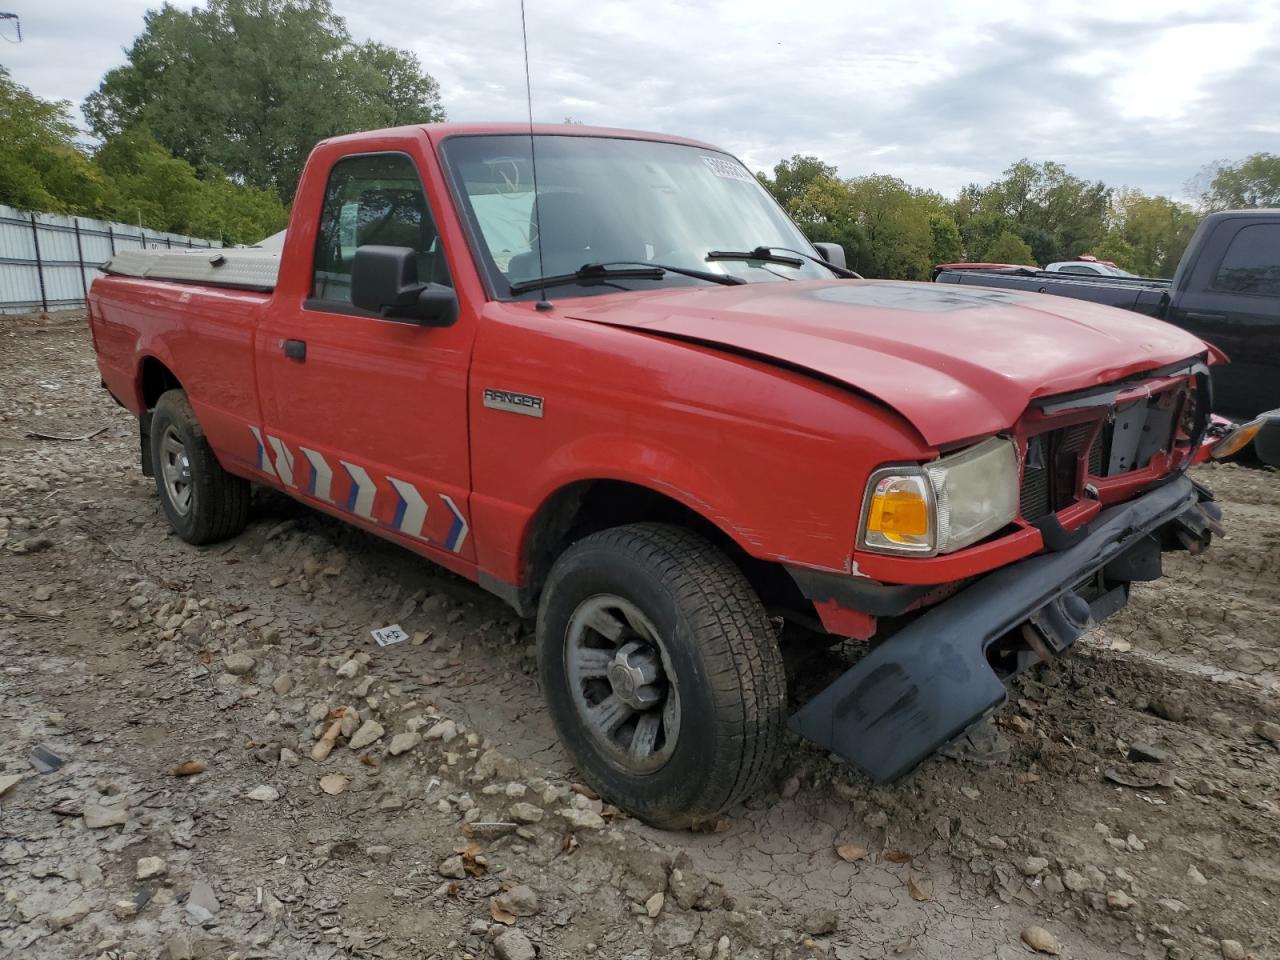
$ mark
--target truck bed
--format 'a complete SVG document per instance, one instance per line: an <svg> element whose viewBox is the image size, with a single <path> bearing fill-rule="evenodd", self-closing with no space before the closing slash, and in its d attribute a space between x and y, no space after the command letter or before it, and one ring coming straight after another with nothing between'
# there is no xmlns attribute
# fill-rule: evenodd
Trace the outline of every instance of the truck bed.
<svg viewBox="0 0 1280 960"><path fill-rule="evenodd" d="M100 267L107 274L181 283L205 285L265 292L273 291L277 282L280 263L280 250L254 248L183 250L134 250L118 252Z"/></svg>
<svg viewBox="0 0 1280 960"><path fill-rule="evenodd" d="M1172 281L1160 279L1107 277L1039 271L999 269L969 269L959 270L943 268L935 275L935 282L974 285L1047 293L1119 307L1149 316L1160 316L1170 291Z"/></svg>

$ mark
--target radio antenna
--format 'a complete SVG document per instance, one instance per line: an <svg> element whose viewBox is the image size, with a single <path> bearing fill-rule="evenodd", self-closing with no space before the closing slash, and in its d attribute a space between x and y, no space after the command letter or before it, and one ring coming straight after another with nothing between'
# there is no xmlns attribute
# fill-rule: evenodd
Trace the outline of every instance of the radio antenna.
<svg viewBox="0 0 1280 960"><path fill-rule="evenodd" d="M526 88L531 159L531 171L533 195L533 207L535 238L538 256L538 277L545 276L543 257L536 166L536 152L533 119L529 59L525 10L525 0L520 0L521 22L525 72L526 76ZM552 305L546 298L546 291L543 287L540 300L536 303L535 308L543 311L552 309Z"/></svg>

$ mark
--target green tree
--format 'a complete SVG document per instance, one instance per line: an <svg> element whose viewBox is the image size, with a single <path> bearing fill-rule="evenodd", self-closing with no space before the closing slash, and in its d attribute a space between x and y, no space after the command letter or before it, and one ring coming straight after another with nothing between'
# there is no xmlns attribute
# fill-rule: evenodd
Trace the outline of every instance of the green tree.
<svg viewBox="0 0 1280 960"><path fill-rule="evenodd" d="M947 212L933 212L928 215L931 237L929 259L932 265L957 262L963 257L963 251L959 229L955 221Z"/></svg>
<svg viewBox="0 0 1280 960"><path fill-rule="evenodd" d="M191 234L193 216L201 201L202 185L190 164L172 156L143 129L135 129L113 138L102 145L94 155L94 162L111 180L115 187L113 219L136 223L158 230Z"/></svg>
<svg viewBox="0 0 1280 960"><path fill-rule="evenodd" d="M1025 226L1043 231L1057 239L1060 255L1067 257L1077 256L1102 239L1106 231L1111 191L1102 181L1090 182L1070 174L1061 164L1047 162L1039 165L1032 206L1024 218Z"/></svg>
<svg viewBox="0 0 1280 960"><path fill-rule="evenodd" d="M837 169L814 156L795 155L789 160L782 160L774 166L772 179L762 172L756 176L793 217L797 216L796 203L816 184L837 180Z"/></svg>
<svg viewBox="0 0 1280 960"><path fill-rule="evenodd" d="M1197 226L1200 218L1190 207L1163 196L1148 196L1136 188L1117 192L1113 205L1113 229L1133 250L1131 265L1124 268L1145 276L1171 277Z"/></svg>
<svg viewBox="0 0 1280 960"><path fill-rule="evenodd" d="M320 139L352 131L443 119L438 87L413 54L377 43L353 43L343 19L333 14L329 0L210 0L207 7L185 11L169 5L145 14L144 30L127 52L128 63L107 73L97 91L88 97L83 108L93 133L105 140L143 124L162 146L203 173L209 167L225 171L232 179L277 192L284 201L290 199L307 154Z"/></svg>
<svg viewBox="0 0 1280 960"><path fill-rule="evenodd" d="M1031 226L1024 226L1017 232L1019 237L1026 243L1032 252L1033 262L1039 264L1048 264L1063 259L1057 237L1049 231L1039 227Z"/></svg>
<svg viewBox="0 0 1280 960"><path fill-rule="evenodd" d="M1016 234L1010 231L1006 231L988 248L983 256L983 261L995 263L1007 263L1025 265L1034 265L1035 261L1031 248Z"/></svg>
<svg viewBox="0 0 1280 960"><path fill-rule="evenodd" d="M229 243L253 243L282 228L288 219L285 209L275 192L233 183L212 170L202 180L190 164L169 154L145 129L135 129L106 141L94 155L94 163L114 186L114 217L127 222L139 222L153 229L219 239Z"/></svg>
<svg viewBox="0 0 1280 960"><path fill-rule="evenodd" d="M102 211L108 190L101 177L74 143L75 127L69 115L70 105L65 101L47 102L12 80L7 70L0 65L0 202L25 210L78 214L93 216Z"/></svg>
<svg viewBox="0 0 1280 960"><path fill-rule="evenodd" d="M899 178L883 175L871 175L847 181L853 218L867 239L859 258L850 260L852 268L867 276L896 279L927 279L933 265L930 252L933 240L928 201Z"/></svg>
<svg viewBox="0 0 1280 960"><path fill-rule="evenodd" d="M1209 178L1208 186L1201 191L1201 200L1208 211L1233 209L1275 207L1280 206L1280 155L1261 152L1253 154L1234 164L1223 162L1211 165L1203 175Z"/></svg>
<svg viewBox="0 0 1280 960"><path fill-rule="evenodd" d="M1036 163L1023 158L1006 169L1002 178L984 186L973 184L963 189L950 207L960 229L967 254L971 257L995 244L1005 232L1013 232L1032 248L1034 257L1042 263L1078 255L1100 241L1106 232L1111 190L1101 182L1086 181L1069 173L1063 165L1052 162Z"/></svg>
<svg viewBox="0 0 1280 960"><path fill-rule="evenodd" d="M1097 245L1092 249L1091 254L1100 260L1109 261L1124 270L1141 273L1137 268L1135 252L1131 244L1117 231L1112 231Z"/></svg>
<svg viewBox="0 0 1280 960"><path fill-rule="evenodd" d="M836 168L813 156L797 155L776 164L771 175L757 174L811 239L844 244L851 266L869 276L906 279L926 278L934 264L964 259L1033 264L1045 264L1090 253L1144 275L1171 276L1199 220L1190 207L1162 196L1148 196L1137 190L1113 190L1100 181L1087 181L1068 172L1062 164L1021 160L1009 166L1000 179L987 184L969 184L949 200L934 191L916 189L893 177L875 175L841 180ZM1254 200L1261 198L1266 164L1243 164Z"/></svg>

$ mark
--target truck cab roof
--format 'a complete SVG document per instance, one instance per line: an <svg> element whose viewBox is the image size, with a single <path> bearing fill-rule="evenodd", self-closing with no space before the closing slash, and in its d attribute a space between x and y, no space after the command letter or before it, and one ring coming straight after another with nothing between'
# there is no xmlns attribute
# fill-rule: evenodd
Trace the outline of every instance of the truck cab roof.
<svg viewBox="0 0 1280 960"><path fill-rule="evenodd" d="M360 132L329 138L320 142L326 144L345 144L392 134L401 134L416 129L424 131L434 144L454 136L515 135L596 137L664 142L692 146L723 153L721 148L703 141L662 133L621 128L598 127L581 124L552 124L511 121L485 121L481 122L448 122L414 125Z"/></svg>

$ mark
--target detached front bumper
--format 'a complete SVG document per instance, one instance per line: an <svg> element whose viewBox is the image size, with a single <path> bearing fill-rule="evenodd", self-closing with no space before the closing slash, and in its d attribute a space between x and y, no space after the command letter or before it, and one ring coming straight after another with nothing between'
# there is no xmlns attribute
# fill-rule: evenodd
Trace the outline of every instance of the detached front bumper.
<svg viewBox="0 0 1280 960"><path fill-rule="evenodd" d="M1220 510L1207 490L1182 474L1136 499L1102 511L1079 541L1057 552L1039 555L994 571L933 608L876 647L793 715L791 729L862 769L874 782L888 783L904 775L1005 701L1006 683L1026 663L1062 652L1088 629L1126 605L1130 581L1157 579L1161 574L1160 551L1180 547L1199 551L1220 530ZM999 673L992 660L1017 666Z"/></svg>

